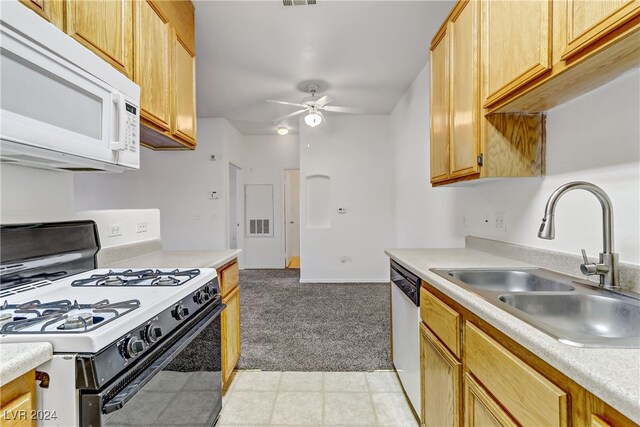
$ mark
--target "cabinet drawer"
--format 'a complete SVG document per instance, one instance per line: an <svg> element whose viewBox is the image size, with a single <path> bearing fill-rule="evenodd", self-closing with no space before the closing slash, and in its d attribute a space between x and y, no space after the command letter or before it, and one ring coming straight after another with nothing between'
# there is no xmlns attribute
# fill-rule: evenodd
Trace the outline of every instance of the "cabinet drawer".
<svg viewBox="0 0 640 427"><path fill-rule="evenodd" d="M465 322L465 366L479 381L488 391L515 419L520 425L559 426L567 426L567 394L534 370L471 323Z"/></svg>
<svg viewBox="0 0 640 427"><path fill-rule="evenodd" d="M21 427L33 426L36 423L31 418L31 413L34 408L31 393L25 393L8 402L6 405L3 405L0 411L0 425L4 426Z"/></svg>
<svg viewBox="0 0 640 427"><path fill-rule="evenodd" d="M422 319L425 323L456 357L460 358L460 329L461 315L441 301L434 295L422 287L420 293L420 310Z"/></svg>
<svg viewBox="0 0 640 427"><path fill-rule="evenodd" d="M230 293L234 289L238 286L239 282L239 273L238 266L237 262L233 262L233 264L229 265L222 270L219 275L220 285L220 292L223 297Z"/></svg>

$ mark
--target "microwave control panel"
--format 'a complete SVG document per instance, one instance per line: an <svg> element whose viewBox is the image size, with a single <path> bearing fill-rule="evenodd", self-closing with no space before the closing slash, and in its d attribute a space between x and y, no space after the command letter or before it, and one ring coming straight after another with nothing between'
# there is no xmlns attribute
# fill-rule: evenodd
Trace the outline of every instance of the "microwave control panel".
<svg viewBox="0 0 640 427"><path fill-rule="evenodd" d="M128 151L135 152L138 150L139 144L139 112L137 107L127 102L125 104L126 113L125 116L126 117L124 125L124 149Z"/></svg>

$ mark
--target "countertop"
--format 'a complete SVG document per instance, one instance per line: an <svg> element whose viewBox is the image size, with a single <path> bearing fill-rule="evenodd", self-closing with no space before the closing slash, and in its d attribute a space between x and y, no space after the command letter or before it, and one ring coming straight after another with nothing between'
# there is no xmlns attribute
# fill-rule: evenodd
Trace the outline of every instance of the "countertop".
<svg viewBox="0 0 640 427"><path fill-rule="evenodd" d="M0 386L4 385L33 369L52 358L52 347L50 343L37 342L39 343L28 343L2 344L0 347Z"/></svg>
<svg viewBox="0 0 640 427"><path fill-rule="evenodd" d="M534 266L506 258L471 249L388 249L384 252L390 257L475 314L479 316L570 378L596 396L635 422L640 424L640 349L621 349L579 348L564 344L491 304L480 297L428 270L432 268L483 268L530 267Z"/></svg>
<svg viewBox="0 0 640 427"><path fill-rule="evenodd" d="M231 249L229 250L207 251L168 251L160 250L147 253L109 264L104 265L105 268L142 268L146 267L161 268L217 268L234 259L242 252L238 249Z"/></svg>

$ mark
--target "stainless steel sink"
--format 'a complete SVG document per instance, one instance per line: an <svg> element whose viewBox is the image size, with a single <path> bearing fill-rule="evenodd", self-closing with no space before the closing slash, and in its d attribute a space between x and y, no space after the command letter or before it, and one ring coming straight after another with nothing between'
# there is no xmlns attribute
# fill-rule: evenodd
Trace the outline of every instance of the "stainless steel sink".
<svg viewBox="0 0 640 427"><path fill-rule="evenodd" d="M537 268L525 269L432 269L436 274L479 296L490 303L520 319L564 343L580 347L640 348L640 295L603 289L594 284L569 276Z"/></svg>
<svg viewBox="0 0 640 427"><path fill-rule="evenodd" d="M500 295L499 300L531 317L533 322L538 323L558 337L561 341L573 344L584 345L590 344L594 345L603 344L608 341L617 346L640 346L640 305L637 300L626 300L616 297L575 293L570 295L528 294L514 294Z"/></svg>
<svg viewBox="0 0 640 427"><path fill-rule="evenodd" d="M475 288L491 291L506 292L541 291L570 291L575 290L573 286L554 280L543 277L534 273L534 270L450 270L448 275Z"/></svg>

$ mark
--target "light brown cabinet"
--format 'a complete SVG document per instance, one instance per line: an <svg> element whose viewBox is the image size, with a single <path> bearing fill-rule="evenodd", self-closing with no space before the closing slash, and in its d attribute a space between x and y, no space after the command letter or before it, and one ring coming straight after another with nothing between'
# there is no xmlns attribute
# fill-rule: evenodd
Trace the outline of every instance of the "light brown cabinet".
<svg viewBox="0 0 640 427"><path fill-rule="evenodd" d="M540 114L504 114L485 116L480 101L486 91L481 84L481 23L483 2L476 0L459 0L432 41L431 48L432 71L431 76L431 183L435 186L483 178L540 176L543 172L544 116Z"/></svg>
<svg viewBox="0 0 640 427"><path fill-rule="evenodd" d="M427 283L421 289L421 348L420 353L422 400L422 410L421 419L423 426L459 426L472 427L532 425L556 426L560 427L589 425L593 427L620 426L638 426L568 378L461 306L444 298L438 291ZM456 357L452 349L455 336L461 337L460 357Z"/></svg>
<svg viewBox="0 0 640 427"><path fill-rule="evenodd" d="M551 19L552 0L529 0L523 1L493 0L482 2L482 58L484 93L484 108L489 107L497 101L549 70L551 65L552 18Z"/></svg>
<svg viewBox="0 0 640 427"><path fill-rule="evenodd" d="M420 348L421 354L420 358L421 364L421 402L422 412L421 416L423 427L456 427L460 425L460 400L462 364L439 340L423 323L420 328L421 336Z"/></svg>
<svg viewBox="0 0 640 427"><path fill-rule="evenodd" d="M464 427L478 426L487 427L516 427L517 425L484 388L475 381L471 375L467 373L464 380L464 402L465 410Z"/></svg>
<svg viewBox="0 0 640 427"><path fill-rule="evenodd" d="M565 60L583 52L587 48L593 45L610 33L618 29L640 14L640 0L614 0L600 1L566 0L566 5L564 9L566 14L566 46L562 53L561 59Z"/></svg>
<svg viewBox="0 0 640 427"><path fill-rule="evenodd" d="M430 168L431 182L436 183L449 180L449 122L450 118L449 101L449 36L445 29L433 43L431 51L430 110Z"/></svg>
<svg viewBox="0 0 640 427"><path fill-rule="evenodd" d="M63 9L64 5L61 0L18 0L23 4L34 11L42 17L56 26L61 29L63 29L64 25L63 19L64 13Z"/></svg>
<svg viewBox="0 0 640 427"><path fill-rule="evenodd" d="M169 131L171 116L171 86L169 85L171 74L170 49L170 41L171 29L168 20L153 2L145 0L135 1L135 33L134 40L135 64L134 81L140 85L141 93L140 103L142 123L159 131Z"/></svg>
<svg viewBox="0 0 640 427"><path fill-rule="evenodd" d="M448 30L450 39L450 53L449 57L450 69L450 178L464 177L479 173L478 157L480 145L479 131L478 84L479 80L478 65L478 17L479 1L468 1L451 16Z"/></svg>
<svg viewBox="0 0 640 427"><path fill-rule="evenodd" d="M173 64L174 68L173 81L174 93L171 131L173 136L182 140L188 144L196 145L196 96L195 75L196 71L195 62L195 55L180 38L175 30L173 33Z"/></svg>
<svg viewBox="0 0 640 427"><path fill-rule="evenodd" d="M65 25L66 33L88 48L131 79L132 75L132 62L133 56L132 43L133 37L132 0L96 0L84 1L66 1Z"/></svg>
<svg viewBox="0 0 640 427"><path fill-rule="evenodd" d="M4 385L0 389L0 426L23 427L36 427L36 418L32 416L32 411L36 410L35 403L35 371L32 370Z"/></svg>
<svg viewBox="0 0 640 427"><path fill-rule="evenodd" d="M512 2L483 0L484 15L482 39L483 79L486 113L520 113L545 111L594 89L611 80L640 63L640 0L549 0ZM503 30L513 27L509 33Z"/></svg>
<svg viewBox="0 0 640 427"><path fill-rule="evenodd" d="M222 301L226 306L221 316L221 345L222 375L223 389L227 389L233 378L233 373L241 354L240 317L240 292L238 268L237 260L234 260L218 269L218 276Z"/></svg>

